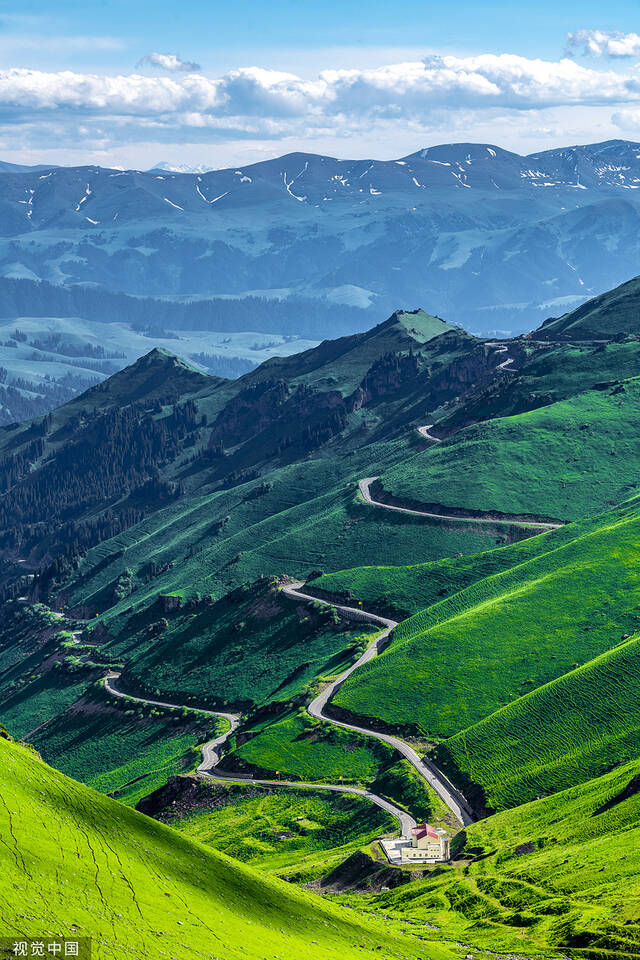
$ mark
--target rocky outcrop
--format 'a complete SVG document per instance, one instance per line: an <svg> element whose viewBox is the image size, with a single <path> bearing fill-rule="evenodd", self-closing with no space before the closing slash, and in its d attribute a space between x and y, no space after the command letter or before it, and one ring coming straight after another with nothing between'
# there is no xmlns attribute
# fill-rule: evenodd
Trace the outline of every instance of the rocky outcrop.
<svg viewBox="0 0 640 960"><path fill-rule="evenodd" d="M378 863L361 851L356 851L335 868L316 881L308 885L309 888L324 893L339 893L351 890L361 892L378 892L384 889L390 889L410 882L417 873L391 867L386 860Z"/></svg>

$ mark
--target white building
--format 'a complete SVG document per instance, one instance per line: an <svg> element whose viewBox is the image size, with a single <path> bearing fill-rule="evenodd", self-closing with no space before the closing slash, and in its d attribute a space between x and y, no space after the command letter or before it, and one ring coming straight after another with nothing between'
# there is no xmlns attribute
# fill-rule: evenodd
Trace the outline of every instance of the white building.
<svg viewBox="0 0 640 960"><path fill-rule="evenodd" d="M437 862L449 860L450 856L450 842L445 830L441 828L435 828L428 824L419 824L413 828L410 842L402 846L401 857L403 862Z"/></svg>

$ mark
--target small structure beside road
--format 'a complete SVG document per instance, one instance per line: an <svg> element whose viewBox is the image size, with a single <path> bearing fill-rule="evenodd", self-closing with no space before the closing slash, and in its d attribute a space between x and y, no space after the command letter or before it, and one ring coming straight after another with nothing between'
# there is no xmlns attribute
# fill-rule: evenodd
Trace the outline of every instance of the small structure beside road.
<svg viewBox="0 0 640 960"><path fill-rule="evenodd" d="M433 863L446 861L450 859L450 841L446 830L425 823L416 825L411 831L411 836L384 840L380 841L382 847L390 862L394 864Z"/></svg>
<svg viewBox="0 0 640 960"><path fill-rule="evenodd" d="M428 824L418 824L412 831L411 844L402 848L402 861L410 861L435 862L448 860L450 856L450 842L446 831L441 828L435 828Z"/></svg>

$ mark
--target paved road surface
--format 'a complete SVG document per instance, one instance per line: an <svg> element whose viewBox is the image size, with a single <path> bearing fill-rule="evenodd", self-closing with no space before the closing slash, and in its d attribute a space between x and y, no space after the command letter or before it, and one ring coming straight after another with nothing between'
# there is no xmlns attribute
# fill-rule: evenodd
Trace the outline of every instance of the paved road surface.
<svg viewBox="0 0 640 960"><path fill-rule="evenodd" d="M368 790L345 785L326 785L294 781L263 779L232 773L226 773L218 767L222 756L224 746L240 724L240 715L190 707L207 715L222 718L228 721L230 727L225 733L202 745L202 760L196 772L213 780L236 782L248 782L260 785L309 789L341 793L347 793L363 796L396 818L399 824L403 836L410 836L411 829L416 826L416 820L402 809ZM153 706L160 706L167 709L183 710L182 705L127 694L117 689L115 685L121 674L111 671L105 678L105 689L114 696Z"/></svg>
<svg viewBox="0 0 640 960"><path fill-rule="evenodd" d="M283 587L283 592L292 598L323 603L334 608L348 617L366 620L381 627L382 631L368 647L359 659L321 692L307 708L310 715L331 723L336 726L370 736L390 745L403 755L438 794L447 806L464 825L474 822L473 812L466 800L433 763L425 758L421 758L413 748L398 737L334 719L326 713L327 704L349 676L367 662L373 659L385 645L386 640L393 629L398 625L396 621L355 608L320 600L304 592L301 582Z"/></svg>
<svg viewBox="0 0 640 960"><path fill-rule="evenodd" d="M420 435L424 438L428 440L433 442L438 443L442 442L442 438L438 438L430 433L431 428L435 425L430 424L425 426L419 426L417 429Z"/></svg>
<svg viewBox="0 0 640 960"><path fill-rule="evenodd" d="M214 766L219 762L223 746L238 727L241 719L241 715L202 709L191 706L186 709L197 710L201 713L226 720L229 724L229 729L223 734L204 744L202 748L203 759L198 769L198 773L203 768ZM115 682L120 678L121 674L111 670L105 678L105 689L114 696L153 706L158 706L169 709L182 710L185 706L157 700L150 699L122 692L115 687Z"/></svg>
<svg viewBox="0 0 640 960"><path fill-rule="evenodd" d="M504 361L498 365L497 369L505 369L510 365L514 363L514 359L513 358L509 358Z"/></svg>
<svg viewBox="0 0 640 960"><path fill-rule="evenodd" d="M514 518L500 518L496 519L467 516L457 516L418 510L387 504L373 499L370 490L370 485L380 477L370 477L359 480L359 489L364 501L370 505L407 514L459 522L514 526L543 531L558 529L562 524L537 521L527 521Z"/></svg>

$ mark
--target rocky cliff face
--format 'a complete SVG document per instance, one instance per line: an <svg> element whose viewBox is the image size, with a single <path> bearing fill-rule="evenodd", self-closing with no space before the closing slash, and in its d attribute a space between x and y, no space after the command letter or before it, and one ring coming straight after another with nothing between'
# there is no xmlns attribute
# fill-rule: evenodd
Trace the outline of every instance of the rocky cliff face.
<svg viewBox="0 0 640 960"><path fill-rule="evenodd" d="M350 399L349 408L354 411L405 389L410 382L415 379L420 369L420 362L417 356L412 353L406 355L389 353L372 365L359 386Z"/></svg>

